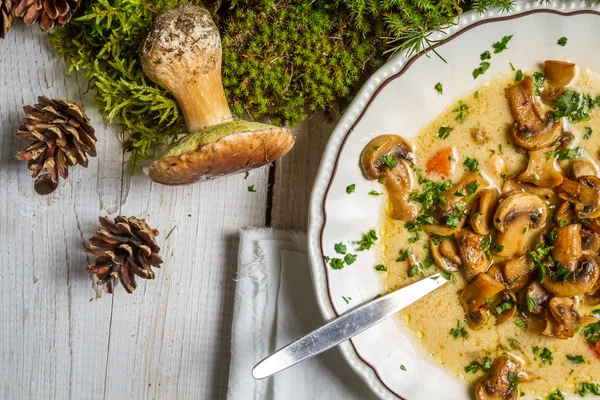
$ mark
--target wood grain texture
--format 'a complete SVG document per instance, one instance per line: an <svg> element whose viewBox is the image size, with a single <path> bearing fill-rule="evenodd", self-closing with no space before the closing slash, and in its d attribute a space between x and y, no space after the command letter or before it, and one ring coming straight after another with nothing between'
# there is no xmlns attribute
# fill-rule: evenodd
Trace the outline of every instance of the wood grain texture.
<svg viewBox="0 0 600 400"><path fill-rule="evenodd" d="M117 139L118 127L104 123L94 107L93 90L87 93L88 85L79 75L66 76L65 66L37 27L25 27L18 22L0 44L0 248L3 289L0 295L0 399L219 399L225 396L229 364L229 350L238 231L240 227L263 225L265 220L268 170L253 171L247 179L240 175L186 187L166 187L151 183L140 171L131 179ZM22 123L23 105L35 103L38 95L73 99L84 106L97 131L99 156L91 160L88 169L72 167L68 181L47 197L36 196L26 165L14 159L14 153L26 145L13 137L13 132ZM83 251L83 245L98 227L98 216L120 214L146 218L151 225L162 232L158 240L165 263L154 281L140 282L135 294L128 295L118 286L114 297L93 286L84 268L90 260ZM255 185L256 193L248 193L248 185Z"/></svg>
<svg viewBox="0 0 600 400"><path fill-rule="evenodd" d="M308 205L313 184L319 165L323 151L335 126L335 121L327 121L323 115L315 115L312 119L304 122L293 131L297 136L297 141L295 146L286 157L276 162L275 183L273 191L272 222L273 227L279 229L306 230L308 219Z"/></svg>

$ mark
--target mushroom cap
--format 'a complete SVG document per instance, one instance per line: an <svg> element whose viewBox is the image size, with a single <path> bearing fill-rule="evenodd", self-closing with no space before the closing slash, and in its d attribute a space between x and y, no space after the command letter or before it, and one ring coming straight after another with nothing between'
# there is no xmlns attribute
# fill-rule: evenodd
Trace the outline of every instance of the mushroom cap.
<svg viewBox="0 0 600 400"><path fill-rule="evenodd" d="M484 235L490 234L493 228L493 216L500 194L498 190L494 188L482 190L477 200L474 212L471 216L470 223L472 228L477 234Z"/></svg>
<svg viewBox="0 0 600 400"><path fill-rule="evenodd" d="M519 377L519 364L506 356L502 356L495 359L490 370L487 378L481 378L477 383L475 389L475 396L477 400L516 400L518 397L518 390L512 384L510 380L511 372L514 377Z"/></svg>
<svg viewBox="0 0 600 400"><path fill-rule="evenodd" d="M382 156L393 156L397 161L406 160L410 165L414 164L414 156L412 146L404 139L400 136L391 134L386 134L378 136L371 140L363 150L360 159L360 164L365 177L370 180L378 179L388 168L382 161Z"/></svg>
<svg viewBox="0 0 600 400"><path fill-rule="evenodd" d="M563 180L563 175L559 172L556 157L548 157L547 153L553 149L549 148L544 149L529 151L529 161L526 171L518 176L518 180L522 182L530 183L536 186L544 188L553 188L561 184Z"/></svg>
<svg viewBox="0 0 600 400"><path fill-rule="evenodd" d="M571 81L574 77L576 73L576 65L572 63L562 61L552 60L547 60L544 64L544 75L546 79L550 86L554 88L563 88L567 86Z"/></svg>
<svg viewBox="0 0 600 400"><path fill-rule="evenodd" d="M159 15L153 22L148 34L140 45L140 55L141 65L146 75L153 81L171 91L172 89L166 82L170 82L174 85L179 84L185 84L186 77L193 77L205 74L214 70L220 70L221 64L221 41L218 29L209 11L202 7L188 4L175 7Z"/></svg>
<svg viewBox="0 0 600 400"><path fill-rule="evenodd" d="M546 312L546 327L542 333L544 335L554 337L561 339L566 339L574 336L575 330L575 325L579 320L580 317L575 308L574 302L569 297L553 297L548 304L549 312Z"/></svg>
<svg viewBox="0 0 600 400"><path fill-rule="evenodd" d="M597 257L587 254L583 254L580 258L578 264L577 269L570 274L565 279L555 280L548 277L544 280L543 285L548 291L557 296L566 297L582 295L588 292L594 288L600 276L600 269Z"/></svg>
<svg viewBox="0 0 600 400"><path fill-rule="evenodd" d="M564 179L562 184L557 189L559 197L575 204L575 210L580 219L592 219L600 217L600 179L596 176L581 176L576 182L568 179Z"/></svg>
<svg viewBox="0 0 600 400"><path fill-rule="evenodd" d="M184 137L173 144L162 157L151 164L147 171L148 175L153 181L167 185L177 185L193 183L197 181L236 173L266 165L286 154L293 146L295 142L295 137L289 129L253 122L238 120L217 125Z"/></svg>
<svg viewBox="0 0 600 400"><path fill-rule="evenodd" d="M547 216L547 207L544 201L534 194L524 193L516 193L507 197L499 204L494 217L494 224L497 230L504 233L509 226L515 221L520 220L522 216L528 216L528 221L527 225L534 228L539 228L545 223Z"/></svg>
<svg viewBox="0 0 600 400"><path fill-rule="evenodd" d="M460 296L460 302L466 314L468 325L475 330L480 329L484 326L488 319L487 307L489 300L495 298L496 295L505 290L505 285L497 281L492 277L485 273L479 273L473 281L466 285Z"/></svg>

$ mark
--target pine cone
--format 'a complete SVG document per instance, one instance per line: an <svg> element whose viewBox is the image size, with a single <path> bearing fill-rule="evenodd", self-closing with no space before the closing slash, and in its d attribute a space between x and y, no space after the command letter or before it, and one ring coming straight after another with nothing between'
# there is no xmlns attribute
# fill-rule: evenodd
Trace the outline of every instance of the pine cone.
<svg viewBox="0 0 600 400"><path fill-rule="evenodd" d="M16 135L19 139L27 140L32 142L23 152L17 152L16 157L21 160L27 160L34 179L34 188L38 194L47 194L52 192L57 188L60 178L66 179L68 175L68 167L79 164L87 168L88 160L86 153L93 157L96 157L96 138L90 121L81 107L71 101L57 99L51 100L41 95L38 99L39 104L24 107L25 115L25 123L17 130Z"/></svg>
<svg viewBox="0 0 600 400"><path fill-rule="evenodd" d="M11 27L13 23L14 16L13 15L16 4L11 0L0 0L0 38L4 39L8 31Z"/></svg>
<svg viewBox="0 0 600 400"><path fill-rule="evenodd" d="M23 18L24 23L28 25L38 22L42 31L46 32L57 26L62 27L69 22L72 16L80 6L80 0L21 0L17 6L15 12L16 17Z"/></svg>
<svg viewBox="0 0 600 400"><path fill-rule="evenodd" d="M145 279L154 279L154 273L150 267L159 268L163 261L158 254L160 250L155 239L159 232L150 228L143 219L132 217L127 218L122 216L117 216L114 223L105 217L98 218L103 229L97 231L94 237L90 238L90 244L86 249L87 253L98 256L94 264L87 266L87 273L98 275L98 284L106 284L107 293L113 293L117 277L128 293L132 293L136 289L135 275Z"/></svg>

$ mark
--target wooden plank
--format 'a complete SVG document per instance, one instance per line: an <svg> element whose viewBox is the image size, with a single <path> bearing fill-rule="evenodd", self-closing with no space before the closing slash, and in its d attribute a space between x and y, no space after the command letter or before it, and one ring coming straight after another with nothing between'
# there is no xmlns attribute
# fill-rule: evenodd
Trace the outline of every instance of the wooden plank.
<svg viewBox="0 0 600 400"><path fill-rule="evenodd" d="M290 153L276 163L275 184L272 211L272 227L279 229L306 230L308 219L308 206L312 187L324 148L335 125L335 122L327 121L324 116L319 114L299 125L294 131L297 137L297 143Z"/></svg>
<svg viewBox="0 0 600 400"><path fill-rule="evenodd" d="M134 177L122 210L123 215L143 217L161 232L159 240L165 260L164 267L157 271L155 281L141 282L133 295L128 295L119 289L114 298L106 393L104 398L217 399L225 397L230 355L230 335L237 262L238 234L239 227L264 225L266 207L267 168L250 173L247 181L240 175L183 187L168 187L150 183L145 177L139 174ZM255 185L256 193L247 192L248 185Z"/></svg>
<svg viewBox="0 0 600 400"><path fill-rule="evenodd" d="M3 289L0 293L0 384L0 399L67 399L99 398L103 396L110 316L110 298L105 297L89 302L97 297L85 270L87 260L81 244L95 231L95 222L101 205L113 207L119 204L122 168L112 158L120 156L120 145L116 139L114 127L106 127L93 107L94 101L92 94L83 95L88 85L77 75L66 77L63 59L57 58L45 35L36 27L26 27L18 23L0 45L0 183L0 263L3 267ZM23 121L22 105L35 103L39 95L71 99L83 105L97 130L99 156L91 160L88 169L73 167L67 182L51 195L41 196L36 194L25 163L14 159L15 152L25 147L26 143L15 139L13 133Z"/></svg>

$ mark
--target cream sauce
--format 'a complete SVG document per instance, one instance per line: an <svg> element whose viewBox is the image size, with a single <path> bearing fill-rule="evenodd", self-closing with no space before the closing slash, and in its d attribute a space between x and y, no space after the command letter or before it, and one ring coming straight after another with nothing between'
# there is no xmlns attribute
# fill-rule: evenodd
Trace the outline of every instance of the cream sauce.
<svg viewBox="0 0 600 400"><path fill-rule="evenodd" d="M449 332L460 321L464 326L465 316L457 295L466 283L458 271L454 274L457 283L449 283L400 313L400 324L414 333L414 338L434 361L442 365L459 379L471 384L483 375L481 371L475 374L465 372L465 367L474 360L482 362L487 355L492 358L507 352L524 363L524 369L538 377L533 382L519 384L519 391L535 397L542 396L557 389L570 394L579 382L600 380L600 360L587 345L581 332L567 340L554 339L530 332L516 325L513 318L499 326L494 326L495 320L492 316L483 329L476 331L467 328L468 338L454 339ZM526 169L527 152L516 148L509 139L508 129L513 121L504 92L505 88L515 83L515 72L509 72L498 76L474 92L464 96L461 101L468 106L468 113L462 125L456 121L455 103L423 128L413 141L418 168L424 171L427 160L442 148L452 146L457 161L454 175L449 178L456 182L464 172L462 165L465 157L477 158L482 171L500 188L503 181L495 165L505 163L504 173L511 176ZM389 269L384 273L384 290L391 291L419 279L418 275L409 279L407 262L395 262L401 249L411 250L418 260L423 259L428 254L428 243L425 232L419 232L419 242L407 245L407 240L414 236L403 227L405 223L389 218L389 207L386 203L380 228L381 239L378 250L379 261ZM597 163L600 140L600 111L594 109L591 121L578 123L566 128L575 134L576 140L571 146L579 146L586 151L590 159ZM600 77L581 69L571 87L583 93L600 94ZM532 352L532 346L547 347L553 354L553 365L543 364ZM438 139L438 130L442 125L454 128L446 140ZM480 130L485 136L484 144L476 144L472 137L473 130ZM576 365L567 360L566 355L582 355L586 363ZM585 127L591 127L594 131L588 140L582 139ZM426 275L439 271L435 265L426 270ZM579 311L585 316L591 309L580 306ZM428 175L431 180L441 180Z"/></svg>

